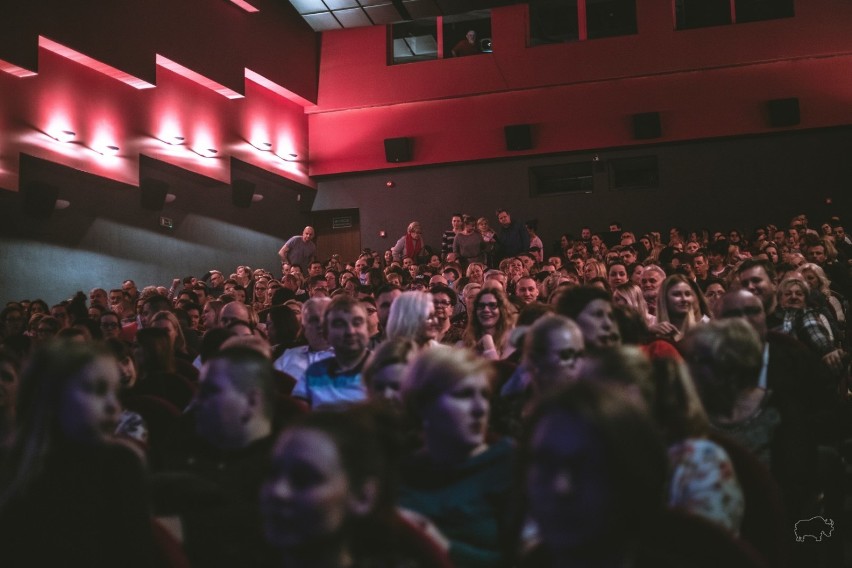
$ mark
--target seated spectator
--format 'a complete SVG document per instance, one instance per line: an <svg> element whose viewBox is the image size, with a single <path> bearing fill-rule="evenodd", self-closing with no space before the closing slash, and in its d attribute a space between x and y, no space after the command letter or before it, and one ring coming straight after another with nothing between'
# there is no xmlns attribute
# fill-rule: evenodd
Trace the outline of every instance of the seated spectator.
<svg viewBox="0 0 852 568"><path fill-rule="evenodd" d="M787 410L788 404L760 383L762 362L761 343L757 332L740 317L715 321L693 328L684 340L684 356L697 385L699 394L713 428L734 439L758 457L770 470L782 489L791 518L801 518L813 506L816 487L816 449L809 420L802 412L794 413Z"/></svg>
<svg viewBox="0 0 852 568"><path fill-rule="evenodd" d="M462 345L472 350L480 356L490 359L500 359L508 346L508 336L514 324L511 316L509 304L502 290L495 288L482 288L473 300L472 313L463 337Z"/></svg>
<svg viewBox="0 0 852 568"><path fill-rule="evenodd" d="M262 566L265 556L262 535L257 522L259 511L257 498L262 482L265 463L274 440L273 423L276 400L273 369L268 359L254 349L243 347L224 348L208 359L202 370L199 393L192 409L196 438L175 453L154 480L154 499L158 514L180 517L184 531L184 547L193 565L212 567L223 566Z"/></svg>
<svg viewBox="0 0 852 568"><path fill-rule="evenodd" d="M21 361L18 355L13 351L4 347L0 347L0 463L14 442L16 419L16 407L20 382L19 378Z"/></svg>
<svg viewBox="0 0 852 568"><path fill-rule="evenodd" d="M681 340L685 333L699 322L710 320L704 315L707 311L706 304L697 285L682 274L673 274L664 281L657 296L656 317L656 323L650 326L650 331L659 337L667 339L675 343Z"/></svg>
<svg viewBox="0 0 852 568"><path fill-rule="evenodd" d="M332 301L328 298L311 298L302 306L301 315L302 330L308 345L302 345L285 350L283 354L273 362L276 369L293 377L299 382L304 381L305 372L310 365L317 362L334 356L334 352L330 347L323 332L323 315L326 308Z"/></svg>
<svg viewBox="0 0 852 568"><path fill-rule="evenodd" d="M123 566L151 567L154 557L151 519L148 513L145 476L138 455L112 440L120 413L118 365L108 353L90 345L56 342L39 349L23 376L18 397L20 411L16 441L0 467L0 539L4 566L61 566L113 567L118 559Z"/></svg>
<svg viewBox="0 0 852 568"><path fill-rule="evenodd" d="M365 400L366 394L361 375L365 363L370 353L368 347L369 337L367 327L367 315L364 307L357 299L345 294L333 298L323 313L323 333L330 346L334 351L334 356L314 363L306 369L304 381L299 382L293 390L293 396L304 400L314 409L330 406L344 405Z"/></svg>
<svg viewBox="0 0 852 568"><path fill-rule="evenodd" d="M710 424L686 365L681 361L665 358L654 362L652 398L649 402L651 413L663 433L667 445L670 468L667 500L669 507L684 510L718 524L734 534L738 534L743 518L745 505L743 493L730 458L722 447L709 439Z"/></svg>
<svg viewBox="0 0 852 568"><path fill-rule="evenodd" d="M170 347L170 341L168 333L165 329L157 328L145 328L137 331L137 341L134 351L134 358L137 364L139 377L137 382L127 393L131 395L148 395L160 397L175 405L179 409L185 409L193 398L196 389L190 379L178 373L174 355Z"/></svg>
<svg viewBox="0 0 852 568"><path fill-rule="evenodd" d="M644 547L643 527L656 531L659 526L653 521L661 512L667 467L663 444L657 431L649 417L617 392L589 382L578 382L542 402L532 419L523 459L526 466L525 489L529 504L529 515L536 524L539 541L533 549L523 554L520 566L645 566L642 560L647 551Z"/></svg>
<svg viewBox="0 0 852 568"><path fill-rule="evenodd" d="M438 334L438 322L435 316L435 309L432 296L428 292L412 291L406 291L396 298L390 308L387 327L387 339L405 339L413 341L422 348L428 345L437 344L436 338Z"/></svg>
<svg viewBox="0 0 852 568"><path fill-rule="evenodd" d="M449 554L456 566L500 566L504 563L501 551L506 535L506 524L512 475L513 446L505 439L489 445L486 437L489 418L491 390L488 367L485 362L465 350L434 349L423 352L411 363L403 383L403 400L422 426L424 446L403 464L399 505L410 512L410 516L419 521Z"/></svg>
<svg viewBox="0 0 852 568"><path fill-rule="evenodd" d="M450 564L445 554L438 550L424 534L399 517L395 510L396 465L390 433L395 429L366 409L356 408L340 413L314 413L303 418L280 437L272 453L271 462L260 496L264 536L273 553L272 565L325 567L360 566L419 566L425 568L448 568Z"/></svg>

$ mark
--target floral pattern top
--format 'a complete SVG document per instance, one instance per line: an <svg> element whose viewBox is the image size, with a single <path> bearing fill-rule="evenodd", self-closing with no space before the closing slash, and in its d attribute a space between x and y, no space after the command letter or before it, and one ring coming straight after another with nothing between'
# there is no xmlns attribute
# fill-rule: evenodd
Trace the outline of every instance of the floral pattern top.
<svg viewBox="0 0 852 568"><path fill-rule="evenodd" d="M707 439L690 438L669 447L668 454L671 473L668 496L668 507L684 510L718 524L738 535L744 513L744 497L730 458L722 447Z"/></svg>

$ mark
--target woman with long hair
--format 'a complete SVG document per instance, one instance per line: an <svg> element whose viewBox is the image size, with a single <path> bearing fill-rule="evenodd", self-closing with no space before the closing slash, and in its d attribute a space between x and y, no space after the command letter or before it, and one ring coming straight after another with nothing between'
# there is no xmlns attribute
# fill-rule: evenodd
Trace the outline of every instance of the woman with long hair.
<svg viewBox="0 0 852 568"><path fill-rule="evenodd" d="M386 329L388 339L405 339L413 341L420 347L436 343L436 338L439 331L438 323L436 318L432 295L428 292L416 291L406 291L394 300L391 306Z"/></svg>
<svg viewBox="0 0 852 568"><path fill-rule="evenodd" d="M135 385L128 391L127 395L150 395L159 397L170 402L180 409L186 409L195 394L196 388L190 380L177 372L174 354L172 350L168 333L164 328L141 328L137 333L133 356L137 364L138 379Z"/></svg>
<svg viewBox="0 0 852 568"><path fill-rule="evenodd" d="M20 386L16 439L0 470L0 541L4 566L72 566L105 567L117 565L148 567L154 562L151 523L146 500L146 486L142 465L137 455L127 447L114 443L114 435L121 409L118 399L119 370L114 358L102 348L78 343L54 342L39 350L24 371Z"/></svg>
<svg viewBox="0 0 852 568"><path fill-rule="evenodd" d="M646 325L650 323L649 318L647 303L642 292L641 287L631 281L629 281L618 285L613 288L613 304L627 306L641 316Z"/></svg>
<svg viewBox="0 0 852 568"><path fill-rule="evenodd" d="M687 331L703 320L710 319L705 317L707 311L706 302L697 286L685 276L681 274L673 274L664 281L657 296L656 323L651 329L656 335L670 339L674 342L680 341Z"/></svg>
<svg viewBox="0 0 852 568"><path fill-rule="evenodd" d="M822 267L813 263L806 263L797 267L797 271L808 284L811 289L809 300L817 309L827 317L839 344L845 344L846 335L848 303L845 298L830 288L831 283Z"/></svg>
<svg viewBox="0 0 852 568"><path fill-rule="evenodd" d="M590 258L585 261L583 268L583 281L587 284L596 278L602 278L606 280L608 276L606 266L603 262L593 258Z"/></svg>
<svg viewBox="0 0 852 568"><path fill-rule="evenodd" d="M463 336L462 344L482 356L491 359L499 359L507 345L509 333L514 326L508 301L504 292L496 288L482 288L476 296L473 303L473 309Z"/></svg>

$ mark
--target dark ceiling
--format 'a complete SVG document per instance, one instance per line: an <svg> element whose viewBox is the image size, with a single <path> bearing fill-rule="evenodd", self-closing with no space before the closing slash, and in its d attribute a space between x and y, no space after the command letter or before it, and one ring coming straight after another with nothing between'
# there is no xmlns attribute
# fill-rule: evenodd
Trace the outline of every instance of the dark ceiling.
<svg viewBox="0 0 852 568"><path fill-rule="evenodd" d="M338 29L388 24L438 16L448 16L462 14L469 12L520 3L520 0L288 0L314 30L319 32Z"/></svg>

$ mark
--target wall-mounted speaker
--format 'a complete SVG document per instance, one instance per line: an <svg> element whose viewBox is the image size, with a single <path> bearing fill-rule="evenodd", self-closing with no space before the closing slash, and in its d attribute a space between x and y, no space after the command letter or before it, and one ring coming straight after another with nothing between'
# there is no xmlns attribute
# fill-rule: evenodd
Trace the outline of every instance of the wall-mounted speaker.
<svg viewBox="0 0 852 568"><path fill-rule="evenodd" d="M255 184L244 180L237 179L232 181L232 201L234 206L242 208L249 208L251 204L255 189Z"/></svg>
<svg viewBox="0 0 852 568"><path fill-rule="evenodd" d="M161 211L164 206L169 187L168 183L158 180L149 178L145 178L140 181L140 204L143 209L155 211Z"/></svg>
<svg viewBox="0 0 852 568"><path fill-rule="evenodd" d="M407 162L412 160L412 148L411 139L407 137L397 138L385 139L384 142L385 152L387 161L396 163L401 162Z"/></svg>
<svg viewBox="0 0 852 568"><path fill-rule="evenodd" d="M41 182L31 182L24 185L22 189L22 208L24 213L32 217L43 219L49 218L54 211L59 191L57 187Z"/></svg>
<svg viewBox="0 0 852 568"><path fill-rule="evenodd" d="M531 125L527 124L519 124L517 125L508 125L504 127L504 132L506 145L506 149L510 151L517 151L528 150L532 148L532 136Z"/></svg>
<svg viewBox="0 0 852 568"><path fill-rule="evenodd" d="M658 138L662 136L661 129L660 116L658 112L650 112L646 113L633 114L633 133L635 139L649 139Z"/></svg>
<svg viewBox="0 0 852 568"><path fill-rule="evenodd" d="M770 126L774 128L794 126L800 124L800 107L798 98L788 98L784 99L777 99L768 101L767 106Z"/></svg>

